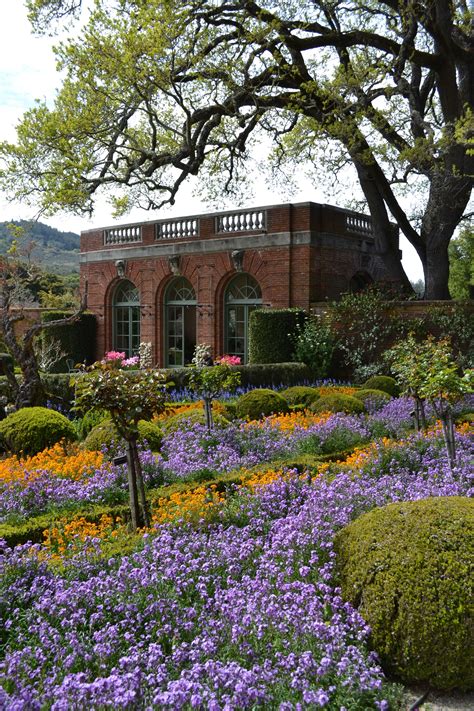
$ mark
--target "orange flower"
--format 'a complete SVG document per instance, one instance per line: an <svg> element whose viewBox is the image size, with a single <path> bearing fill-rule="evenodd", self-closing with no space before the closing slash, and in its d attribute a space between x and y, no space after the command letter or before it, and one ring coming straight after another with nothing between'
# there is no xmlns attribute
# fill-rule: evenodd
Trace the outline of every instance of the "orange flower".
<svg viewBox="0 0 474 711"><path fill-rule="evenodd" d="M33 456L27 457L12 456L0 462L0 480L7 482L24 480L26 474L30 480L36 478L46 471L59 477L79 480L101 466L105 460L102 452L81 450L75 445L71 445L66 449L61 443L57 444Z"/></svg>

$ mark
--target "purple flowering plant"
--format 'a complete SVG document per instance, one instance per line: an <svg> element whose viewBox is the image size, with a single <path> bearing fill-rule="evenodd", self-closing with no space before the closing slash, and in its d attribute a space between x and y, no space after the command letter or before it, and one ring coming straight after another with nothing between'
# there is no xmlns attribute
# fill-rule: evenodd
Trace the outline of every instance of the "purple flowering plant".
<svg viewBox="0 0 474 711"><path fill-rule="evenodd" d="M92 560L82 554L55 571L39 561L32 546L0 549L1 627L4 631L4 656L0 666L0 708L11 709L115 708L120 709L236 709L275 708L285 711L308 708L347 709L403 709L399 687L388 683L375 655L369 651L367 626L356 610L342 600L334 575L333 537L336 531L363 512L389 502L439 496L472 494L472 442L467 434L457 433L458 461L452 470L439 432L409 434L403 442L389 446L378 442L374 455L358 469L333 469L329 477L303 481L296 473L252 493L241 490L222 507L220 523L206 528L162 525L144 540L143 548L132 554Z"/></svg>

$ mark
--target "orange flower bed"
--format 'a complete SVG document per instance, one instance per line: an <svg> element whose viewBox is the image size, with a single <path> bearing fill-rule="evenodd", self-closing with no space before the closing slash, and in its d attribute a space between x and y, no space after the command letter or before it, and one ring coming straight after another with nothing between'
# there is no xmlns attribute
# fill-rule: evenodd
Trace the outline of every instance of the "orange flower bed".
<svg viewBox="0 0 474 711"><path fill-rule="evenodd" d="M322 413L314 414L307 410L297 412L295 411L284 414L277 414L271 415L263 420L255 420L250 423L245 423L254 426L264 426L268 423L280 429L284 432L292 432L296 427L300 427L306 429L313 425L324 423L331 415L331 413Z"/></svg>
<svg viewBox="0 0 474 711"><path fill-rule="evenodd" d="M66 449L60 442L33 456L27 457L12 456L0 462L0 482L23 481L27 475L30 480L36 478L46 471L59 477L79 480L104 463L104 457L102 452L81 450L75 445L70 446Z"/></svg>
<svg viewBox="0 0 474 711"><path fill-rule="evenodd" d="M44 540L43 544L52 558L61 558L67 554L72 554L89 547L83 544L92 539L113 540L122 532L127 532L120 517L113 518L110 514L103 514L98 523L87 521L82 515L71 520L61 520L55 525L43 532Z"/></svg>
<svg viewBox="0 0 474 711"><path fill-rule="evenodd" d="M225 499L224 494L218 492L215 483L208 487L200 486L190 491L176 492L172 494L168 497L160 498L155 505L152 517L152 524L160 524L170 522L179 519L190 521L197 521L208 518L211 513L215 513L216 509L221 506Z"/></svg>
<svg viewBox="0 0 474 711"><path fill-rule="evenodd" d="M184 405L168 406L161 414L154 416L154 422L162 422L175 415L191 414L197 411L201 411L204 412L204 404L202 400L193 403L183 404ZM217 401L213 401L212 406L213 413L221 413L225 411L225 406L221 403Z"/></svg>

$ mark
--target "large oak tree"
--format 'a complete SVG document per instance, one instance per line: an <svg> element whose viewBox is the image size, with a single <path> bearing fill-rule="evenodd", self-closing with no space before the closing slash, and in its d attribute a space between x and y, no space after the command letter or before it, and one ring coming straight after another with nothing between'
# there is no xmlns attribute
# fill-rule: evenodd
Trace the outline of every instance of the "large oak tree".
<svg viewBox="0 0 474 711"><path fill-rule="evenodd" d="M472 187L474 55L473 12L465 0L401 0L332 0L325 2L294 0L98 0L79 36L60 45L56 53L65 77L52 109L41 103L26 114L18 127L17 145L3 144L2 184L14 198L38 202L46 212L64 208L79 213L92 210L96 193L110 191L118 213L135 204L152 209L173 201L186 176L199 174L206 183L230 190L245 171L245 160L265 134L274 144L273 160L280 166L314 160L321 140L339 146L335 164L352 163L372 217L377 248L389 267L406 280L390 223L394 220L422 259L428 299L448 299L448 246L454 231L466 214ZM29 0L30 15L36 29L50 28L53 21L79 12L82 0ZM407 191L416 197L416 210L410 215L405 208Z"/></svg>

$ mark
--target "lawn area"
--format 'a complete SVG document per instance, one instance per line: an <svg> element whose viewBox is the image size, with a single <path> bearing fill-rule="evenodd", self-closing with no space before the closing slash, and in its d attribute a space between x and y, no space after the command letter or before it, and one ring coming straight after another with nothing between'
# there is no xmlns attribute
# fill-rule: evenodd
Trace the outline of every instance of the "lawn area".
<svg viewBox="0 0 474 711"><path fill-rule="evenodd" d="M76 445L55 445L31 457L6 457L0 464L0 536L4 536L1 553L1 628L0 707L7 709L281 709L319 708L356 710L405 708L402 688L372 649L369 626L360 613L342 596L335 542L338 532L364 513L387 504L439 497L469 497L472 493L472 427L460 417L456 429L456 466L450 465L440 426L430 411L427 431L414 432L410 398L393 398L356 414L312 413L302 408L252 421L229 419L225 403L214 408L222 415L211 431L195 418L176 420L180 405L158 420L163 435L159 453L141 445L140 452L152 520L150 527L131 534L127 527L127 467L114 464L106 451L87 451ZM166 421L172 417L180 424L166 429ZM184 414L197 411L183 405Z"/></svg>

